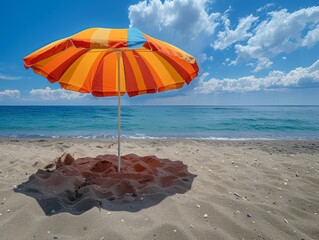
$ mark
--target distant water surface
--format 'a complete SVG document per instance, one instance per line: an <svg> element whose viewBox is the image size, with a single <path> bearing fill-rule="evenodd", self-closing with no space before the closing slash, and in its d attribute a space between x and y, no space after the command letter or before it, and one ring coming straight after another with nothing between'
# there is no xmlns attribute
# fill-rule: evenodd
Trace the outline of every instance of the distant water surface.
<svg viewBox="0 0 319 240"><path fill-rule="evenodd" d="M186 138L209 139L306 139L319 140L319 106L239 106L233 107L199 106L121 106L121 134L123 138ZM0 137L19 138L93 138L113 138L117 136L117 106L0 106Z"/></svg>

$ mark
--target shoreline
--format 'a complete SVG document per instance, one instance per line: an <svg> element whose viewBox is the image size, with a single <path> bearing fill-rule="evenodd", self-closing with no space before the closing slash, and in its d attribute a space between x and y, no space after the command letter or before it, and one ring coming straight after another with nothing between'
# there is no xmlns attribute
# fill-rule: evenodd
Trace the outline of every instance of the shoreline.
<svg viewBox="0 0 319 240"><path fill-rule="evenodd" d="M319 143L319 139L263 139L255 138L257 139L228 138L223 139L223 138L214 139L196 138L177 137L161 138L121 138L121 142L137 141L174 141L178 140L185 141L212 142L269 142L287 142L285 143L294 142L301 142L299 143L306 142ZM108 142L117 141L117 137L111 138L83 138L61 137L56 138L46 137L27 138L11 137L0 137L0 141L13 141L11 142L20 141L37 141L41 140L48 141L59 141L63 140L70 141L85 141Z"/></svg>
<svg viewBox="0 0 319 240"><path fill-rule="evenodd" d="M211 147L217 146L219 147L232 146L240 147L245 146L257 146L256 149L260 148L267 149L267 147L271 147L280 148L285 151L293 151L297 153L307 153L307 149L311 151L310 153L319 153L319 140L312 140L308 139L304 140L297 140L293 139L287 140L275 139L262 139L264 140L256 139L243 140L241 139L198 139L182 138L148 139L131 139L121 138L121 146L127 144L136 142L146 144L150 143L152 145L159 143L168 145L171 144L184 143L188 144L195 143L201 143ZM104 147L117 149L117 138L109 139L95 139L73 138L0 138L0 144L8 142L15 143L27 143L31 144L52 143L54 144L63 142L77 144L83 144L88 143L93 144L97 143L106 145L101 147ZM300 148L301 146L305 150L298 152L298 149L293 149L296 144ZM124 154L128 154L130 151L125 151ZM123 151L126 149L121 147L121 151ZM117 151L113 153L117 153Z"/></svg>
<svg viewBox="0 0 319 240"><path fill-rule="evenodd" d="M107 207L100 209L95 207L79 215L73 215L69 213L61 213L47 217L34 198L13 191L14 186L28 180L29 176L54 161L64 153L70 153L74 158L93 157L100 155L117 153L117 139L11 139L0 138L0 214L0 239L7 239L75 239L126 239L268 239L317 239L319 235L317 225L319 218L319 141L283 140L249 140L251 141L219 140L167 139L121 139L122 156L133 152L140 156L154 155L173 161L182 161L187 167L189 172L196 175L190 189L186 193L167 196L152 206L146 205L136 212L115 210Z"/></svg>

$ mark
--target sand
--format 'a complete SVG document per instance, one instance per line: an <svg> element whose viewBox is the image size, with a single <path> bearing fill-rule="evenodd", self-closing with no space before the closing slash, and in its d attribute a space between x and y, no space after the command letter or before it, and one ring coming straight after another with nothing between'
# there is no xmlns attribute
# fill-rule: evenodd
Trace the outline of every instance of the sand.
<svg viewBox="0 0 319 240"><path fill-rule="evenodd" d="M173 140L122 140L122 154L128 156L126 160L133 159L134 163L126 162L121 177L116 179L128 184L121 188L114 180L116 160L112 154L118 153L116 142L111 140L41 139L0 139L0 239L124 239L319 239L319 142L311 141L212 141L179 139ZM57 166L56 161L65 153L69 153L75 161L90 157L95 161L97 156L103 156L104 163L85 168L86 174L94 172L94 177L89 183L84 176L84 182L66 180L66 175L76 172L70 163L63 158ZM154 170L152 164L148 165L152 160L157 164ZM138 170L138 175L132 175L133 169ZM147 156L147 160L141 163L142 156ZM60 167L67 167L70 171L64 170ZM62 195L69 190L73 193ZM78 190L75 195L75 186Z"/></svg>

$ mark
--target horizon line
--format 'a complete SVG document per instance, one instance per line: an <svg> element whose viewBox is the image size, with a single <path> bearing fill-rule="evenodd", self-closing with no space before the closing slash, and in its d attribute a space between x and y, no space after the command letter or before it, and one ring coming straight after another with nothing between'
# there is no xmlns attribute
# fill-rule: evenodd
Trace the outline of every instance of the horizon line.
<svg viewBox="0 0 319 240"><path fill-rule="evenodd" d="M134 106L139 107L143 106L146 107L150 106L151 107L183 107L198 107L205 106L214 107L212 106L219 107L251 107L277 107L275 106L282 107L294 107L299 106L297 107L306 106L315 107L319 106L319 104L169 104L165 105L151 104L121 104L121 107L125 106L134 107ZM65 104L54 104L50 105L32 104L27 105L19 104L7 104L1 105L0 103L0 107L11 107L9 106L16 107L31 107L35 106L42 107L52 107L56 106L67 107L87 107L91 106L96 107L116 107L119 105L115 104L98 105L94 104L78 104L80 105L72 104L69 105Z"/></svg>

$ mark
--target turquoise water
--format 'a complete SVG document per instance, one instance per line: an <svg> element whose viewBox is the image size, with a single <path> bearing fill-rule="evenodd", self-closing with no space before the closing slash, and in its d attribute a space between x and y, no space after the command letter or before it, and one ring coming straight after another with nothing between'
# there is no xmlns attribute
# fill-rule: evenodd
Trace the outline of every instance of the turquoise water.
<svg viewBox="0 0 319 240"><path fill-rule="evenodd" d="M212 139L319 139L319 106L267 106L245 107L187 106L122 106L121 110L121 137L126 138L166 138L177 137ZM113 138L117 136L117 106L0 106L0 137L21 138L55 138L59 137L78 138Z"/></svg>

